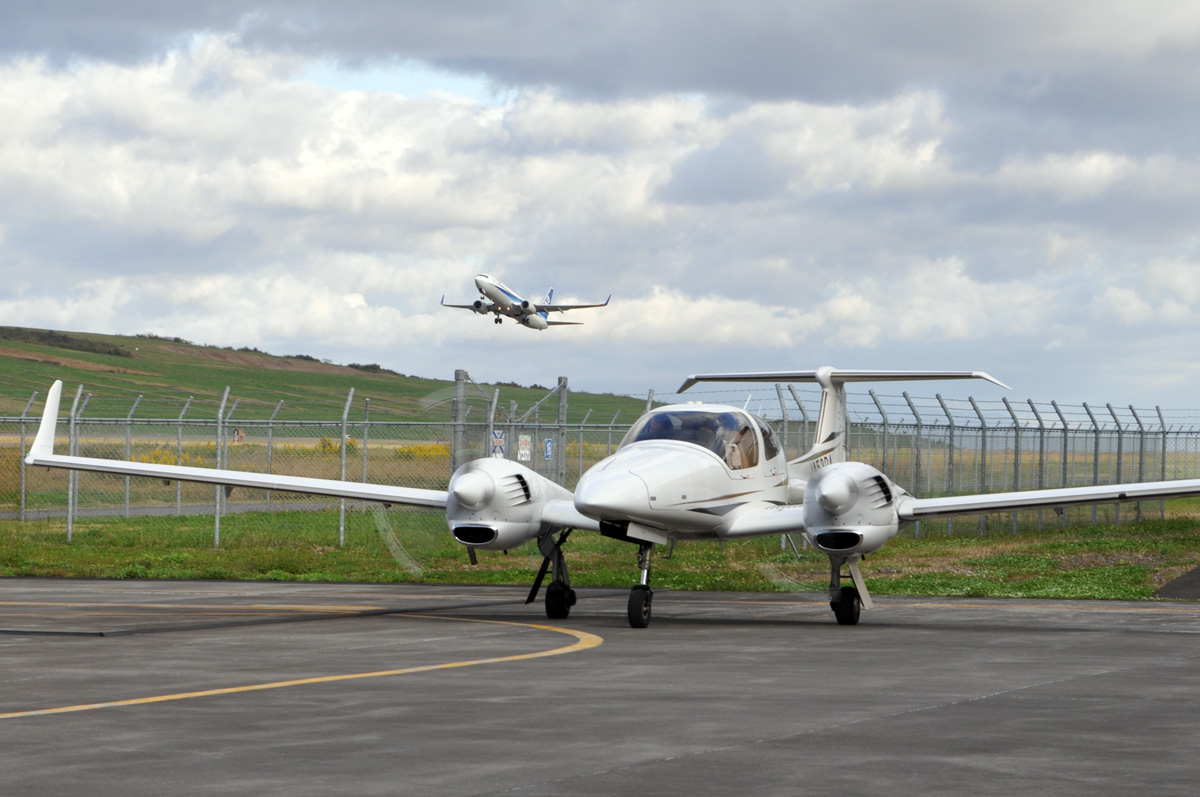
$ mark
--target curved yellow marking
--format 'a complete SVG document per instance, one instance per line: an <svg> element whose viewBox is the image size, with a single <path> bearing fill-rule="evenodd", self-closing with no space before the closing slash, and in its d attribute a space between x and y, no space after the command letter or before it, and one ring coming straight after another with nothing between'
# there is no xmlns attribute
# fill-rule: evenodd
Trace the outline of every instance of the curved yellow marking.
<svg viewBox="0 0 1200 797"><path fill-rule="evenodd" d="M591 633L560 627L536 624L489 620L445 617L413 614L396 614L398 616L525 627L565 634L575 637L577 641L570 645L537 652L498 657L418 666L406 668L371 672L324 676L181 693L106 702L0 714L0 719L75 712L113 707L138 705L213 696L357 679L392 676L481 665L527 660L572 653L599 646L604 639Z"/></svg>

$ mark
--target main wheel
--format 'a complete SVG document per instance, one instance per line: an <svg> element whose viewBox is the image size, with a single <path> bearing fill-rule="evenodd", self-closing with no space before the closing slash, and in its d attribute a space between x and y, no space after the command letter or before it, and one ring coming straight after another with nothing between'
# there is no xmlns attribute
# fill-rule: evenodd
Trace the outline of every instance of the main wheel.
<svg viewBox="0 0 1200 797"><path fill-rule="evenodd" d="M861 603L857 590L853 587L842 587L840 591L840 600L836 602L831 602L830 606L834 612L839 625L855 625L859 622Z"/></svg>
<svg viewBox="0 0 1200 797"><path fill-rule="evenodd" d="M560 620L569 617L570 607L576 603L575 591L561 582L552 582L547 588L545 602L546 615L550 619Z"/></svg>
<svg viewBox="0 0 1200 797"><path fill-rule="evenodd" d="M644 628L649 625L651 614L652 591L646 586L636 586L631 591L628 604L628 620L631 627L636 628Z"/></svg>

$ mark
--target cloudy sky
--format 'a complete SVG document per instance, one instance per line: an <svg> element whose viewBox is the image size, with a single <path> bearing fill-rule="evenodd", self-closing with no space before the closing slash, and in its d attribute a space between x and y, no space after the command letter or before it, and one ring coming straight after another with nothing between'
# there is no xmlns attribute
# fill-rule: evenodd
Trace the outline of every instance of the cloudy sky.
<svg viewBox="0 0 1200 797"><path fill-rule="evenodd" d="M444 378L465 367L477 380L551 384L562 374L579 390L670 393L689 372L817 367L983 369L1011 384L1018 398L1200 408L1200 5L1174 1L830 2L541 2L534 0L321 3L296 0L114 0L18 0L5 6L0 48L0 323L81 331L179 336L195 342L382 365L405 373ZM572 314L586 325L536 332L437 305L474 300L473 275L490 272L536 300L552 285L559 300L599 301L613 294L611 307Z"/></svg>

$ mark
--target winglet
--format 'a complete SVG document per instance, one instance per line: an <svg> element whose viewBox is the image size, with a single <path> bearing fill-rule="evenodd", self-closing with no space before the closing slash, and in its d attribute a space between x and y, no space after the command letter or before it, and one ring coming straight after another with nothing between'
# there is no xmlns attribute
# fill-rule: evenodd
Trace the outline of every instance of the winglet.
<svg viewBox="0 0 1200 797"><path fill-rule="evenodd" d="M62 388L62 380L56 380L50 389L47 396L40 425L26 460L27 464L35 464L37 457L52 455L53 451L57 420Z"/></svg>

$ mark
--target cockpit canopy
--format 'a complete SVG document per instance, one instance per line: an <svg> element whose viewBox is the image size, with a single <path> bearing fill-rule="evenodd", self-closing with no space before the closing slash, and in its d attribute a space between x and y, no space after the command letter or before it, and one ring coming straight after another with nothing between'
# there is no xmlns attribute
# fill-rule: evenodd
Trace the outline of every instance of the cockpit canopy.
<svg viewBox="0 0 1200 797"><path fill-rule="evenodd" d="M703 409L665 408L645 415L633 425L621 442L620 447L636 442L651 440L671 440L695 444L713 452L723 459L730 468L737 469L752 467L758 464L760 455L760 436L763 453L768 460L780 453L773 433L766 423L752 414L731 408L720 410Z"/></svg>

